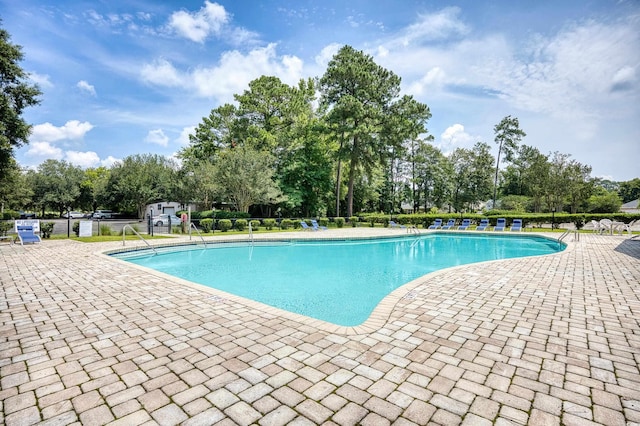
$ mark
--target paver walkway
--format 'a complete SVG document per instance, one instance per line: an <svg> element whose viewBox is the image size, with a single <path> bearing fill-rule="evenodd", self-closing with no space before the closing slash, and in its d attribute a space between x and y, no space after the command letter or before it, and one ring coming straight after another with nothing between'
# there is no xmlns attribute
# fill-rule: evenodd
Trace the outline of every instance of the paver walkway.
<svg viewBox="0 0 640 426"><path fill-rule="evenodd" d="M584 234L562 254L470 265L430 274L395 292L392 304L383 304L375 321L362 328L335 330L234 297L151 273L94 252L118 247L122 243L87 244L70 241L48 241L32 246L0 245L0 423L8 426L37 424L284 425L335 424L339 425L434 424L496 425L519 424L546 425L640 425L640 242L621 237ZM344 229L312 234L325 236L399 232L395 230Z"/></svg>

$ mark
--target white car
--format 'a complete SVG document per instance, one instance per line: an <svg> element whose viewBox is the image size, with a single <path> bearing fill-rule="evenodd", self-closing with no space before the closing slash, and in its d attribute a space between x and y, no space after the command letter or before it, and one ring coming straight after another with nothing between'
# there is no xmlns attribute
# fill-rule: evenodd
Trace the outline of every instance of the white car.
<svg viewBox="0 0 640 426"><path fill-rule="evenodd" d="M181 219L176 216L172 214L161 214L152 218L153 224L155 226L163 226L168 225L170 220L170 222L172 226L176 226L180 224L181 223Z"/></svg>
<svg viewBox="0 0 640 426"><path fill-rule="evenodd" d="M78 219L86 217L85 216L85 214L81 212L75 211L71 211L69 212L63 213L61 217L64 218Z"/></svg>

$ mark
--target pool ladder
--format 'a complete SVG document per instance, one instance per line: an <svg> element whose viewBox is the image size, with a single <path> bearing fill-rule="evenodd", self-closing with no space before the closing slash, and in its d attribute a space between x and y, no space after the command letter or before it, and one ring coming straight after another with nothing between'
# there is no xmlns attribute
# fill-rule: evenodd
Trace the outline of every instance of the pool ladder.
<svg viewBox="0 0 640 426"><path fill-rule="evenodd" d="M574 237L574 241L579 241L579 232L576 230L565 230L561 235L561 236L557 238L558 243L559 242L563 242L561 241L570 234L573 233Z"/></svg>
<svg viewBox="0 0 640 426"><path fill-rule="evenodd" d="M249 236L249 243L252 247L254 244L254 239L252 227L251 222L250 220L248 224Z"/></svg>
<svg viewBox="0 0 640 426"><path fill-rule="evenodd" d="M193 222L190 223L190 228L192 228L195 230L202 241L205 248L206 248L206 242L197 228ZM191 232L189 236L191 240Z"/></svg>
<svg viewBox="0 0 640 426"><path fill-rule="evenodd" d="M158 254L155 248L148 243L148 241L141 236L131 225L127 224L123 227L122 231L123 237L123 246L125 245L126 233L126 229L128 228L141 240L151 249L152 249L155 255L157 255Z"/></svg>

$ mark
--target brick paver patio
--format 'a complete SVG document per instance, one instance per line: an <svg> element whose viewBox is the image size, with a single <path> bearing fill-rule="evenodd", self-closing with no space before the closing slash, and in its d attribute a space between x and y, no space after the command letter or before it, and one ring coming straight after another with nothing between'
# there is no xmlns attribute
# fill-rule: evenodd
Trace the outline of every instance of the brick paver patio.
<svg viewBox="0 0 640 426"><path fill-rule="evenodd" d="M562 254L468 265L430 274L393 292L362 327L345 328L314 321L107 258L99 252L120 247L121 243L89 244L58 240L30 246L0 244L0 423L8 426L37 424L284 425L334 424L339 425L437 424L493 425L625 425L640 424L640 242L623 237L582 234L580 241L568 241L570 247ZM358 228L304 234L295 232L287 237L389 234L403 231Z"/></svg>

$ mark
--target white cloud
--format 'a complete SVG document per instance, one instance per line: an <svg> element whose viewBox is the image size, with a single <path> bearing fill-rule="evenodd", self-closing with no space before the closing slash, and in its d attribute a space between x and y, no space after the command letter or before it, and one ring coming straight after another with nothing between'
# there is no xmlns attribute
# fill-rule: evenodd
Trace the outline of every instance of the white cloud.
<svg viewBox="0 0 640 426"><path fill-rule="evenodd" d="M459 147L463 148L467 148L475 144L476 138L466 132L464 126L456 123L449 127L441 134L439 147L441 148L443 152L448 153Z"/></svg>
<svg viewBox="0 0 640 426"><path fill-rule="evenodd" d="M229 20L229 16L223 6L216 3L205 1L205 6L201 8L198 12L192 13L184 11L174 12L170 18L169 26L180 35L195 42L202 43L211 34L218 35L222 28Z"/></svg>
<svg viewBox="0 0 640 426"><path fill-rule="evenodd" d="M121 161L121 159L116 158L112 156L109 156L104 159L100 161L100 165L108 168L112 167L114 164Z"/></svg>
<svg viewBox="0 0 640 426"><path fill-rule="evenodd" d="M148 133L145 139L145 142L159 145L164 147L168 146L169 139L164 133L162 129L156 129L148 132Z"/></svg>
<svg viewBox="0 0 640 426"><path fill-rule="evenodd" d="M344 45L337 43L331 43L323 48L319 54L315 58L316 64L324 68L327 66L330 61L338 52Z"/></svg>
<svg viewBox="0 0 640 426"><path fill-rule="evenodd" d="M159 60L154 63L143 66L141 74L142 78L149 83L160 86L173 87L181 87L192 92L201 97L214 98L221 102L232 102L234 94L241 93L247 88L249 82L263 75L273 75L278 77L286 84L295 85L303 75L303 61L297 57L288 55L278 57L276 51L276 44L269 44L268 46L254 49L245 54L236 50L226 51L221 57L218 64L212 67L200 67L188 72L181 72L166 60Z"/></svg>
<svg viewBox="0 0 640 426"><path fill-rule="evenodd" d="M34 142L29 144L29 148L25 154L30 157L35 157L45 159L55 159L59 160L63 158L63 151L59 148L54 146L47 142Z"/></svg>
<svg viewBox="0 0 640 426"><path fill-rule="evenodd" d="M85 152L73 151L67 151L64 156L66 160L70 163L80 167L85 168L94 167L100 164L100 159L96 152L90 151Z"/></svg>
<svg viewBox="0 0 640 426"><path fill-rule="evenodd" d="M45 74L39 74L34 72L30 72L29 74L29 78L35 83L42 88L50 88L54 87L53 83L51 83L50 78L50 76Z"/></svg>
<svg viewBox="0 0 640 426"><path fill-rule="evenodd" d="M409 87L409 93L416 95L422 95L431 91L428 89L441 89L445 83L447 78L446 73L439 67L434 67L427 72L422 78L417 81L413 82Z"/></svg>
<svg viewBox="0 0 640 426"><path fill-rule="evenodd" d="M62 140L81 140L87 132L89 132L94 126L88 122L81 122L77 120L70 120L60 127L54 125L48 122L33 126L30 140L34 142L54 142Z"/></svg>
<svg viewBox="0 0 640 426"><path fill-rule="evenodd" d="M179 136L177 139L177 141L181 146L185 146L189 145L190 141L189 136L190 134L194 134L196 129L196 126L193 126L189 127L184 127Z"/></svg>
<svg viewBox="0 0 640 426"><path fill-rule="evenodd" d="M80 80L76 85L80 90L86 92L95 97L96 95L95 87L84 80Z"/></svg>
<svg viewBox="0 0 640 426"><path fill-rule="evenodd" d="M469 30L468 26L459 19L460 9L457 7L448 7L432 14L419 14L417 22L407 27L396 39L393 44L400 44L404 46L408 46L415 43L420 43L426 41L440 40L455 36L461 36L467 34Z"/></svg>
<svg viewBox="0 0 640 426"><path fill-rule="evenodd" d="M152 84L170 87L175 87L184 84L184 80L176 68L171 63L164 59L159 59L150 64L146 64L142 67L141 74L142 79L147 82Z"/></svg>

